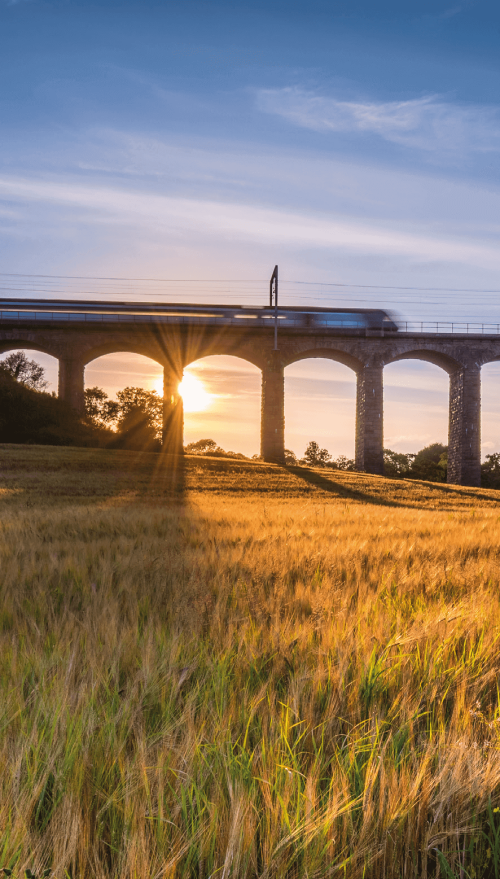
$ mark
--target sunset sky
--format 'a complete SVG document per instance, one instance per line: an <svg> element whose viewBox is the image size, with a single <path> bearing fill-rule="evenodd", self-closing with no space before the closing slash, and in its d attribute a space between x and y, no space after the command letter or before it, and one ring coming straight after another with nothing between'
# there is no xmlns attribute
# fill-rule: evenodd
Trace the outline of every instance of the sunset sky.
<svg viewBox="0 0 500 879"><path fill-rule="evenodd" d="M120 0L0 0L0 295L76 297L267 303L267 278L279 263L283 304L383 306L405 319L500 322L500 7L497 0L456 0L250 0L135 2ZM286 370L286 446L300 454L313 438L335 455L353 455L355 375L344 366L321 360L298 363ZM207 393L202 411L186 413L186 441L210 436L225 448L250 454L259 451L260 377L257 370L237 358L209 358L189 368ZM385 370L385 446L412 452L433 441L447 442L447 375L433 365L406 361ZM86 384L103 386L111 395L126 385L159 386L159 366L138 356L117 354L96 361L86 369ZM483 369L483 454L500 450L500 363ZM37 354L54 386L58 379L56 362Z"/></svg>

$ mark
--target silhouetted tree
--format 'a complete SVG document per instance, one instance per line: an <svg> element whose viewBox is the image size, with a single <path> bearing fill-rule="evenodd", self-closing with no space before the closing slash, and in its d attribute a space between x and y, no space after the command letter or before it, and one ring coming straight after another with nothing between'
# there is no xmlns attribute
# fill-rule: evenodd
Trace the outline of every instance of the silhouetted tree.
<svg viewBox="0 0 500 879"><path fill-rule="evenodd" d="M0 362L0 368L8 373L18 382L33 390L43 391L47 388L48 384L44 377L46 372L43 367L34 360L29 360L23 351L16 351L8 355L5 359Z"/></svg>
<svg viewBox="0 0 500 879"><path fill-rule="evenodd" d="M158 451L161 447L163 416L163 402L156 392L137 387L127 387L117 393L119 411L116 434L112 444L116 447L141 450Z"/></svg>
<svg viewBox="0 0 500 879"><path fill-rule="evenodd" d="M132 420L139 421L139 413L142 413L142 418L152 430L155 438L161 441L163 421L163 400L158 395L156 391L148 391L142 388L136 387L127 387L121 391L118 391L117 396L120 409L120 413L118 421L118 430L121 431L125 423L130 423L130 416L133 416Z"/></svg>
<svg viewBox="0 0 500 879"><path fill-rule="evenodd" d="M97 386L90 388L86 388L84 393L85 399L85 410L87 418L97 427L111 427L116 421L120 413L120 404L110 399L105 391Z"/></svg>
<svg viewBox="0 0 500 879"><path fill-rule="evenodd" d="M307 465L312 466L319 466L327 464L331 459L330 453L325 449L321 449L316 441L310 441L307 446L304 455L304 460Z"/></svg>

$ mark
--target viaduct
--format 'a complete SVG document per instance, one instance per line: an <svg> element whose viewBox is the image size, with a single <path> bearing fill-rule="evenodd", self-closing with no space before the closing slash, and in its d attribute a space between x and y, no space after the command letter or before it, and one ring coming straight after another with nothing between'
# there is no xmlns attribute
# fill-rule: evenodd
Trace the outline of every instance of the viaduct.
<svg viewBox="0 0 500 879"><path fill-rule="evenodd" d="M262 318L262 310L223 306L166 306L161 314L157 305L127 304L125 312L118 313L115 303L80 303L77 311L71 301L48 304L43 301L4 300L0 302L0 353L21 348L37 349L59 359L59 395L80 412L84 407L84 367L102 355L118 352L133 352L148 356L162 365L164 376L164 445L167 450L181 451L183 436L182 402L177 391L185 367L199 359L214 354L236 355L259 368L262 374L261 423L261 455L266 462L284 463L284 368L305 358L327 358L345 364L357 374L355 463L358 470L374 474L383 473L383 377L385 365L402 359L419 359L433 363L450 374L448 483L475 486L480 485L480 389L481 365L500 359L500 336L487 334L411 332L394 329L371 329L359 326L299 325L293 321L280 320L277 347L274 340L273 321Z"/></svg>

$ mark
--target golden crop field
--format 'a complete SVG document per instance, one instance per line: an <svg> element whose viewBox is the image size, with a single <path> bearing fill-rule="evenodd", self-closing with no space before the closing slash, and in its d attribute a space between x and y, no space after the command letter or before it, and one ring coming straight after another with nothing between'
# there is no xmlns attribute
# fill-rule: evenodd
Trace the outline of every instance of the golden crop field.
<svg viewBox="0 0 500 879"><path fill-rule="evenodd" d="M0 446L0 864L18 875L50 869L57 879L264 879L500 877L500 495L492 491L384 479L361 474L290 469L224 459L187 458L173 473L173 462L159 456L120 451Z"/></svg>

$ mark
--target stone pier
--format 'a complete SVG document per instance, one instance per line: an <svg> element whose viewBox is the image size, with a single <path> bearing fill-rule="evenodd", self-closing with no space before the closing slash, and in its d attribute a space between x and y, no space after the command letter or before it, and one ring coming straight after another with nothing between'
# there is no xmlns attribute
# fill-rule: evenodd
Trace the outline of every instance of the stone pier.
<svg viewBox="0 0 500 879"><path fill-rule="evenodd" d="M261 425L261 455L265 462L284 464L284 368L278 353L273 352L262 369Z"/></svg>
<svg viewBox="0 0 500 879"><path fill-rule="evenodd" d="M357 372L356 425L355 454L355 465L357 470L375 474L383 474L383 367L379 365L366 365Z"/></svg>
<svg viewBox="0 0 500 879"><path fill-rule="evenodd" d="M84 364L80 359L60 358L59 364L58 395L74 409L81 414L85 412L84 382Z"/></svg>
<svg viewBox="0 0 500 879"><path fill-rule="evenodd" d="M481 460L480 437L481 378L479 366L474 362L458 369L450 374L449 419L448 476L448 483L475 486L479 486L481 479Z"/></svg>
<svg viewBox="0 0 500 879"><path fill-rule="evenodd" d="M163 379L163 419L162 442L163 450L170 454L178 455L183 453L183 437L184 425L183 402L178 387L182 379L182 374L175 370L170 366L164 366Z"/></svg>

